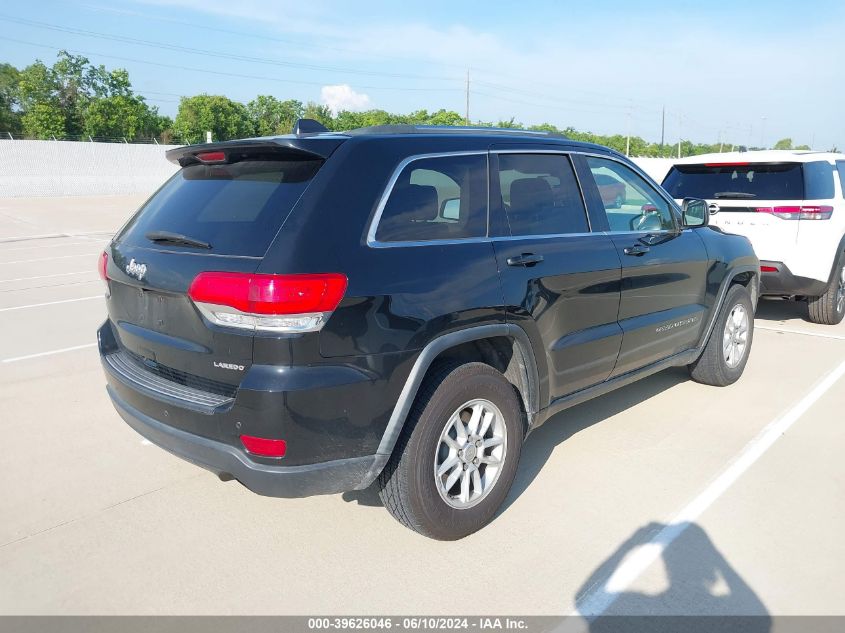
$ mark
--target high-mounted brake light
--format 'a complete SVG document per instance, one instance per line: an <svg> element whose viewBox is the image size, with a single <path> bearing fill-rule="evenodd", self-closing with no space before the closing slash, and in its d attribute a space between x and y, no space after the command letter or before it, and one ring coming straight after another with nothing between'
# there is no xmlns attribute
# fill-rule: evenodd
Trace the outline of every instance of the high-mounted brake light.
<svg viewBox="0 0 845 633"><path fill-rule="evenodd" d="M109 283L109 279L107 270L108 264L108 255L106 251L103 251L98 259L97 267L99 275L105 285L105 290L107 298L110 292Z"/></svg>
<svg viewBox="0 0 845 633"><path fill-rule="evenodd" d="M207 152L199 153L195 155L197 159L205 163L225 162L226 158L225 152L221 151L216 151L212 152Z"/></svg>
<svg viewBox="0 0 845 633"><path fill-rule="evenodd" d="M240 439L244 447L249 453L262 456L280 458L286 454L286 441L279 439L263 438L245 435L241 435Z"/></svg>
<svg viewBox="0 0 845 633"><path fill-rule="evenodd" d="M833 210L833 206L821 205L813 206L790 206L758 207L754 210L759 213L768 213L780 218L788 220L827 220L831 218Z"/></svg>
<svg viewBox="0 0 845 633"><path fill-rule="evenodd" d="M224 326L281 333L290 332L306 332L320 330L343 298L348 283L345 275L334 273L277 275L224 272L203 272L196 276L187 293L203 314L213 323Z"/></svg>
<svg viewBox="0 0 845 633"><path fill-rule="evenodd" d="M707 167L721 167L742 166L746 166L750 164L749 162L723 162L721 163L705 163L704 166Z"/></svg>

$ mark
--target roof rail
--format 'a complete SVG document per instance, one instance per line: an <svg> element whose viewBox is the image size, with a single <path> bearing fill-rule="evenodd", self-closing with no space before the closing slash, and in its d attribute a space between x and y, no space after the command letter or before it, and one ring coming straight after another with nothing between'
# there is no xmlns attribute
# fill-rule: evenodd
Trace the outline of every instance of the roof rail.
<svg viewBox="0 0 845 633"><path fill-rule="evenodd" d="M343 134L351 136L366 135L417 134L457 134L510 135L517 136L521 135L556 138L566 138L564 135L546 131L491 127L422 125L400 124L390 124L365 127L344 131Z"/></svg>

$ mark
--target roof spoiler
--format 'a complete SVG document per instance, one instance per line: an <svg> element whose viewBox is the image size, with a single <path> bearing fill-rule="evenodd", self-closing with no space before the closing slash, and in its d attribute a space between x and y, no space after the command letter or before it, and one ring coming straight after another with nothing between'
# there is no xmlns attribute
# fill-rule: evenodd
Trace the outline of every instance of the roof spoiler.
<svg viewBox="0 0 845 633"><path fill-rule="evenodd" d="M226 158L219 162L227 162L230 153L285 153L312 159L327 159L345 139L341 137L325 137L315 136L303 138L284 137L272 138L260 138L189 145L171 149L166 152L166 159L183 167L204 162L198 156L204 154L223 152Z"/></svg>

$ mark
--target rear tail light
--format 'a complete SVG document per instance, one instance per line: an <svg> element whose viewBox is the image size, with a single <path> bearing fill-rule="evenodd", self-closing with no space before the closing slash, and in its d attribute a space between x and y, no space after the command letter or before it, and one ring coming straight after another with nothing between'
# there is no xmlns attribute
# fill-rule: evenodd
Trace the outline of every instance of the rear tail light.
<svg viewBox="0 0 845 633"><path fill-rule="evenodd" d="M108 281L109 283L109 279L107 271L108 263L108 255L105 250L100 256L98 260L98 272L100 277L105 285L106 292L106 296L108 296L110 291Z"/></svg>
<svg viewBox="0 0 845 633"><path fill-rule="evenodd" d="M218 325L237 328L281 333L319 331L345 295L348 280L344 275L335 273L315 274L271 275L224 272L203 272L196 276L189 289L188 294L206 318Z"/></svg>
<svg viewBox="0 0 845 633"><path fill-rule="evenodd" d="M773 266L761 265L760 269L762 273L763 272L779 272L778 268Z"/></svg>
<svg viewBox="0 0 845 633"><path fill-rule="evenodd" d="M249 453L260 456L280 458L286 454L286 442L280 439L262 438L245 435L241 435L240 439L244 447Z"/></svg>
<svg viewBox="0 0 845 633"><path fill-rule="evenodd" d="M833 206L821 205L814 206L786 206L764 207L757 207L755 210L760 213L768 213L780 218L788 220L827 220L831 218L833 210Z"/></svg>

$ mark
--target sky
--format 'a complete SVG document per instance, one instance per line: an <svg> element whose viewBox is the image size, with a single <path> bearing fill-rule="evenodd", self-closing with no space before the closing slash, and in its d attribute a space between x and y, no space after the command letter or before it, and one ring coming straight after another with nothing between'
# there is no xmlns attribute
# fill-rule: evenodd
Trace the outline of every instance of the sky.
<svg viewBox="0 0 845 633"><path fill-rule="evenodd" d="M469 116L474 121L514 120L526 124L547 123L599 133L631 134L659 142L664 107L666 143L684 140L770 146L784 136L817 149L845 148L845 71L839 63L845 51L845 3L840 0L671 0L612 0L513 2L406 1L236 0L33 0L0 3L0 60L22 68L37 58L51 64L59 48L85 55L95 64L128 69L134 88L163 113L175 117L180 97L202 93L221 94L245 103L259 94L323 103L336 110L379 108L394 112L444 108L464 113L469 74Z"/></svg>

